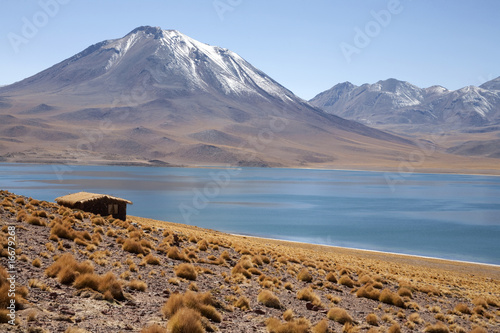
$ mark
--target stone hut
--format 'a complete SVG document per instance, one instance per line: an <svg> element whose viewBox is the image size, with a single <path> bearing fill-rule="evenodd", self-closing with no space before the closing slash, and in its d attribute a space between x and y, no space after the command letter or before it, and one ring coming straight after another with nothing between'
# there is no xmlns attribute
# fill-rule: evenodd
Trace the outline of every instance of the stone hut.
<svg viewBox="0 0 500 333"><path fill-rule="evenodd" d="M54 200L59 204L73 209L78 209L95 214L99 214L102 216L106 216L111 215L115 218L126 221L126 212L127 204L132 204L132 202L128 200L104 194L100 194L85 192L79 192L72 194L59 197Z"/></svg>

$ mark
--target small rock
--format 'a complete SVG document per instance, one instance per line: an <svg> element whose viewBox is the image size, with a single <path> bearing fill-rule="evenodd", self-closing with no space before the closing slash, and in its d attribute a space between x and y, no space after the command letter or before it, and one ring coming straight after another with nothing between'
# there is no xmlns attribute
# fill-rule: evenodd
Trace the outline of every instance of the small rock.
<svg viewBox="0 0 500 333"><path fill-rule="evenodd" d="M70 316L74 316L76 314L73 310L65 308L63 310L62 308L60 312L63 314L70 315Z"/></svg>
<svg viewBox="0 0 500 333"><path fill-rule="evenodd" d="M266 313L266 312L260 309L256 309L255 308L254 313L261 315L267 314Z"/></svg>
<svg viewBox="0 0 500 333"><path fill-rule="evenodd" d="M130 306L136 307L134 306L136 306L136 302L132 300L128 300L130 301L125 302L125 305Z"/></svg>

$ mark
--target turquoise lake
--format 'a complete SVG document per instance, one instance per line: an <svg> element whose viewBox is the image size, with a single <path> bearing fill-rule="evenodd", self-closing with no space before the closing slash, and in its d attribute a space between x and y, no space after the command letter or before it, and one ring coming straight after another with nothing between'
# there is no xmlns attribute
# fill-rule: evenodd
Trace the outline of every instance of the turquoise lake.
<svg viewBox="0 0 500 333"><path fill-rule="evenodd" d="M80 191L104 193L128 199L134 204L128 207L128 214L193 225L233 233L321 244L494 264L500 265L500 177L467 175L429 174L393 174L380 172L258 168L225 169L221 168L165 168L114 166L82 166L15 164L0 164L0 188L19 194L49 201L59 196Z"/></svg>

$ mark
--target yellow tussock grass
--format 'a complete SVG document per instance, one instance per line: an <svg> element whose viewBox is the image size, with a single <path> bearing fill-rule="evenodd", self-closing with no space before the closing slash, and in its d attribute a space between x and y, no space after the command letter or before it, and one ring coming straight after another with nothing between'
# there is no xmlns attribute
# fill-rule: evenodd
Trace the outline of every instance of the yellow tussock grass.
<svg viewBox="0 0 500 333"><path fill-rule="evenodd" d="M282 322L278 319L273 317L266 320L266 327L269 333L308 333L309 331L310 323L306 320L302 318L295 320L287 322Z"/></svg>
<svg viewBox="0 0 500 333"><path fill-rule="evenodd" d="M303 268L302 271L301 269L297 275L297 279L300 281L306 282L310 282L314 279L313 278L311 274L307 268Z"/></svg>
<svg viewBox="0 0 500 333"><path fill-rule="evenodd" d="M141 333L167 333L167 329L163 327L158 324L154 324L152 325L142 329L140 332Z"/></svg>
<svg viewBox="0 0 500 333"><path fill-rule="evenodd" d="M355 282L347 275L342 275L338 281L339 284L344 285L351 288L355 285Z"/></svg>
<svg viewBox="0 0 500 333"><path fill-rule="evenodd" d="M306 287L297 292L297 297L299 300L303 300L311 302L313 305L318 306L322 306L322 304L319 296L315 293L314 292L311 287Z"/></svg>
<svg viewBox="0 0 500 333"><path fill-rule="evenodd" d="M320 321L314 326L311 328L312 333L327 333L329 332L328 323L327 319L325 318Z"/></svg>
<svg viewBox="0 0 500 333"><path fill-rule="evenodd" d="M185 308L181 308L176 314L172 316L167 325L167 331L170 333L204 333L205 331L202 325L201 318L200 314L193 309Z"/></svg>
<svg viewBox="0 0 500 333"><path fill-rule="evenodd" d="M384 289L380 294L379 299L381 302L399 307L404 308L405 308L405 305L403 300L400 296L395 293L394 293L388 289Z"/></svg>
<svg viewBox="0 0 500 333"><path fill-rule="evenodd" d="M379 324L379 318L373 313L369 314L368 314L366 318L366 322L370 325L374 326L378 326Z"/></svg>
<svg viewBox="0 0 500 333"><path fill-rule="evenodd" d="M123 244L122 249L125 251L136 254L145 254L145 250L144 249L140 243L132 239L126 239Z"/></svg>
<svg viewBox="0 0 500 333"><path fill-rule="evenodd" d="M173 294L162 307L161 312L167 318L171 318L184 308L188 308L215 322L221 323L222 319L222 315L216 310L214 306L216 303L212 298L211 293L196 293L188 290L184 295L178 294Z"/></svg>
<svg viewBox="0 0 500 333"><path fill-rule="evenodd" d="M144 281L133 279L135 280L130 281L129 285L128 285L130 289L136 290L139 291L146 291L147 287L147 285Z"/></svg>
<svg viewBox="0 0 500 333"><path fill-rule="evenodd" d="M75 259L72 254L66 253L61 256L50 266L46 269L45 274L51 278L57 277L60 283L65 284L72 284L77 276L80 274L93 273L94 269L91 263L89 262L78 263Z"/></svg>
<svg viewBox="0 0 500 333"><path fill-rule="evenodd" d="M198 275L197 274L196 270L193 265L185 263L183 263L176 267L174 271L175 271L176 276L189 280L196 280Z"/></svg>
<svg viewBox="0 0 500 333"><path fill-rule="evenodd" d="M234 304L234 306L239 308L244 311L249 310L250 310L250 302L248 298L244 296L240 296L240 297Z"/></svg>
<svg viewBox="0 0 500 333"><path fill-rule="evenodd" d="M353 319L352 318L345 309L334 307L328 311L327 316L328 319L333 320L341 324L350 323L352 323Z"/></svg>
<svg viewBox="0 0 500 333"><path fill-rule="evenodd" d="M259 303L260 303L268 307L280 309L281 308L281 304L279 298L270 291L268 290L262 290L258 295L257 299Z"/></svg>
<svg viewBox="0 0 500 333"><path fill-rule="evenodd" d="M430 325L426 327L423 331L427 333L449 333L449 330L447 326L441 322L438 322L434 325Z"/></svg>
<svg viewBox="0 0 500 333"><path fill-rule="evenodd" d="M387 333L400 333L402 332L401 329L400 325L397 323L393 323L395 324L391 325L387 331Z"/></svg>
<svg viewBox="0 0 500 333"><path fill-rule="evenodd" d="M359 297L375 300L379 300L380 295L380 291L379 290L374 288L371 284L367 284L369 285L364 285L356 291L356 296Z"/></svg>
<svg viewBox="0 0 500 333"><path fill-rule="evenodd" d="M457 313L458 312L465 314L471 314L471 311L469 307L464 303L460 303L456 305L454 309Z"/></svg>

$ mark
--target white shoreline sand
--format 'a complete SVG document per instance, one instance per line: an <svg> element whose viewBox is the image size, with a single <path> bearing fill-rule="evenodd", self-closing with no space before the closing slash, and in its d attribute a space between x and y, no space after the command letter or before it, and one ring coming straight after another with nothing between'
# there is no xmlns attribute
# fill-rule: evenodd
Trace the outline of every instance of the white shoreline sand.
<svg viewBox="0 0 500 333"><path fill-rule="evenodd" d="M491 267L500 268L500 265L479 262L459 260L444 258L425 256L421 255L409 254L394 252L375 250L366 249L360 248L346 247L331 245L332 244L313 243L297 241L275 238L271 238L241 234L229 233L230 235L235 236L246 237L264 240L268 240L293 243L306 245L327 247L336 249L351 250L370 253L374 253L384 255L393 255L407 257L412 258L417 258L434 260L448 262L453 262L467 264L479 265Z"/></svg>

